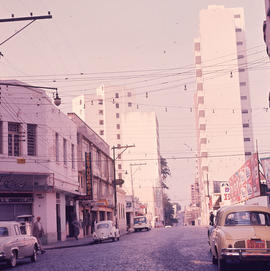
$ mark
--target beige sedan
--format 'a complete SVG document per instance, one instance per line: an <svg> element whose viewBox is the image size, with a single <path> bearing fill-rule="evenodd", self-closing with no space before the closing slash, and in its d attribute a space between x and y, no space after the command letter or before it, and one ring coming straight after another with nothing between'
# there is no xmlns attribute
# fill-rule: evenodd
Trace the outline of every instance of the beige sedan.
<svg viewBox="0 0 270 271"><path fill-rule="evenodd" d="M16 266L17 259L20 259L29 257L32 262L36 262L37 258L38 246L37 240L35 237L21 233L20 228L20 224L16 222L5 222L1 221L0 224L0 261L5 261L12 267Z"/></svg>
<svg viewBox="0 0 270 271"><path fill-rule="evenodd" d="M266 207L247 205L239 205L224 207L218 210L214 227L209 236L209 240L213 263L218 263L218 270L227 270L228 263L233 262L256 261L268 264L270 261L270 209Z"/></svg>

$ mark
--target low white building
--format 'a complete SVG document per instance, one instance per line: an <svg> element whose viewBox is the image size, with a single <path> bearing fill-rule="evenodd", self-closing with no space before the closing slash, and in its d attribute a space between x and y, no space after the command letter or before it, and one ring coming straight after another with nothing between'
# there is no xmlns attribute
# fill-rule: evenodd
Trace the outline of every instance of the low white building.
<svg viewBox="0 0 270 271"><path fill-rule="evenodd" d="M27 85L18 81L0 81L1 85L0 96L1 103L0 110L0 220L14 220L18 215L29 214L40 217L45 230L47 242L53 242L59 240L65 240L68 233L68 216L78 212L78 205L73 197L79 194L78 172L75 160L77 149L77 128L74 122L53 105L51 100L42 89L17 85Z"/></svg>

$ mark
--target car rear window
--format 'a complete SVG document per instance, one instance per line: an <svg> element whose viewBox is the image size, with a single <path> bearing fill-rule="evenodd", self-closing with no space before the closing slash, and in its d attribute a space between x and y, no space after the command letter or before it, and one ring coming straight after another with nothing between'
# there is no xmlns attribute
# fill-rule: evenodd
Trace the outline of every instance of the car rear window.
<svg viewBox="0 0 270 271"><path fill-rule="evenodd" d="M104 229L109 228L109 224L105 223L97 225L97 229Z"/></svg>
<svg viewBox="0 0 270 271"><path fill-rule="evenodd" d="M146 223L146 218L145 217L141 217L139 218L134 218L134 224L141 223Z"/></svg>
<svg viewBox="0 0 270 271"><path fill-rule="evenodd" d="M245 225L253 225L251 226L257 225L266 226L270 226L270 214L268 213L261 212L255 211L240 211L242 212L237 212L229 213L226 218L225 223L226 226Z"/></svg>
<svg viewBox="0 0 270 271"><path fill-rule="evenodd" d="M6 227L0 227L0 237L4 237L9 235L8 232L8 228Z"/></svg>

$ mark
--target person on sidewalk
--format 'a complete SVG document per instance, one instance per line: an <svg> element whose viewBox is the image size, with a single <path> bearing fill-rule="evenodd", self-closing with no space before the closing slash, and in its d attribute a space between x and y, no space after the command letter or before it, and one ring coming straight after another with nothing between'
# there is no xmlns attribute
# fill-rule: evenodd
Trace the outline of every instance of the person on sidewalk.
<svg viewBox="0 0 270 271"><path fill-rule="evenodd" d="M39 249L43 255L45 252L45 250L43 248L41 239L44 235L44 230L40 221L42 219L38 216L36 219L36 220L33 224L33 226L32 233L35 238L36 236L37 242L38 240Z"/></svg>
<svg viewBox="0 0 270 271"><path fill-rule="evenodd" d="M80 231L80 222L75 218L72 223L72 224L74 228L74 236L77 241L78 239L78 238Z"/></svg>

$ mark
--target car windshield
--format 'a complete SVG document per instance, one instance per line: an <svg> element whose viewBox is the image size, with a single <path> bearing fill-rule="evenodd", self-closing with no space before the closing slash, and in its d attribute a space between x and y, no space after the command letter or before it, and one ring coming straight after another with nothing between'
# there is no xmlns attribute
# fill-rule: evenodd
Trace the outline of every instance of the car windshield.
<svg viewBox="0 0 270 271"><path fill-rule="evenodd" d="M0 227L0 237L3 237L8 236L8 231L7 227Z"/></svg>
<svg viewBox="0 0 270 271"><path fill-rule="evenodd" d="M101 223L103 224L98 224L97 227L97 229L105 229L109 228L109 224L105 223Z"/></svg>
<svg viewBox="0 0 270 271"><path fill-rule="evenodd" d="M146 223L146 218L145 217L141 217L139 218L134 218L134 224L141 223Z"/></svg>
<svg viewBox="0 0 270 271"><path fill-rule="evenodd" d="M270 226L270 214L268 213L252 211L244 211L240 212L235 212L228 214L226 218L225 223L226 226L245 225L255 225Z"/></svg>

